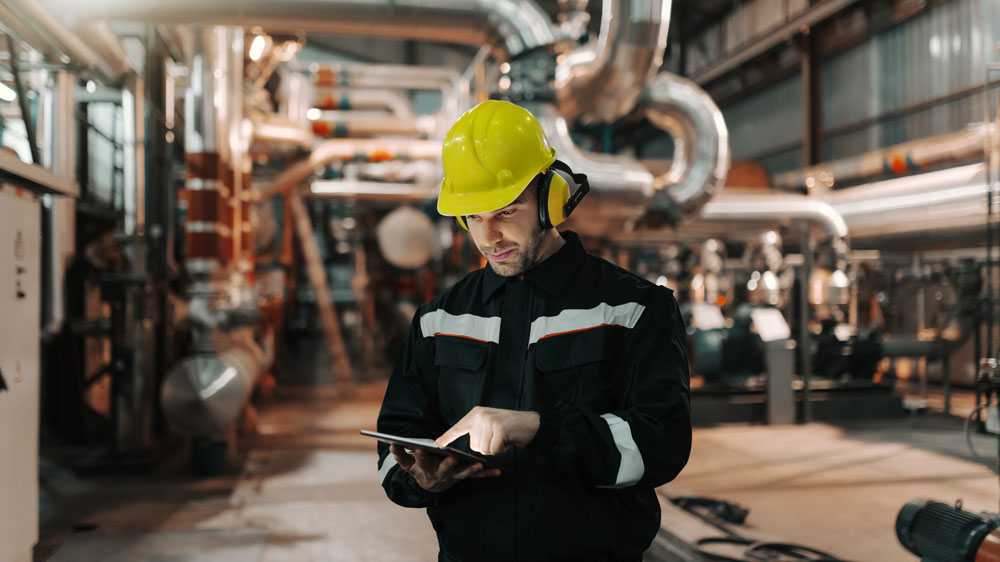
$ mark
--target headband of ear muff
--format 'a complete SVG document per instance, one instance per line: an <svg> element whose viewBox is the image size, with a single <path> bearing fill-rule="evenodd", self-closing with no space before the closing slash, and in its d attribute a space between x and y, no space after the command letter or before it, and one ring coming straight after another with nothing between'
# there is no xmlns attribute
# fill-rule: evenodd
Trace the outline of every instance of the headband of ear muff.
<svg viewBox="0 0 1000 562"><path fill-rule="evenodd" d="M568 165L559 160L555 160L547 170L538 176L536 190L539 214L539 223L543 230L555 227L564 222L590 189L589 180L585 174L572 172ZM556 170L563 172L577 185L576 191L571 194L569 184L563 176L556 172ZM459 215L455 219L464 230L469 231L465 216Z"/></svg>

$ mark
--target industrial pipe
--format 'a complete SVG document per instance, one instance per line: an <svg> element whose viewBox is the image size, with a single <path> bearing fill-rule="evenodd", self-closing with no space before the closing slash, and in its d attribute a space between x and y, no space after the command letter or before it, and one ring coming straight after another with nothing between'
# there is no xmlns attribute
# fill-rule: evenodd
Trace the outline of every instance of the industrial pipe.
<svg viewBox="0 0 1000 562"><path fill-rule="evenodd" d="M275 195L283 193L296 186L315 174L316 169L340 159L352 159L359 156L376 161L395 159L426 160L440 160L441 142L432 140L404 139L330 139L319 144L307 158L289 167L270 183L259 190L259 198L265 200Z"/></svg>
<svg viewBox="0 0 1000 562"><path fill-rule="evenodd" d="M437 197L438 187L406 183L374 182L346 180L318 180L311 183L310 188L311 195L326 198L345 198L366 201L409 202L416 203L431 200Z"/></svg>
<svg viewBox="0 0 1000 562"><path fill-rule="evenodd" d="M674 153L669 172L656 177L654 187L658 190L652 203L652 208L672 212L676 217L697 215L698 210L724 187L730 165L730 152L728 132L722 113L708 94L690 80L668 73L660 73L647 85L644 104L646 119L673 137Z"/></svg>
<svg viewBox="0 0 1000 562"><path fill-rule="evenodd" d="M160 0L137 2L130 0L110 0L86 4L62 0L82 20L123 20L249 27L260 26L268 32L301 33L319 33L439 41L478 45L491 44L497 58L504 59L538 47L554 43L556 39L549 16L532 0L361 0L274 2L266 0L218 0L210 3L200 0Z"/></svg>
<svg viewBox="0 0 1000 562"><path fill-rule="evenodd" d="M836 160L803 169L775 175L773 181L775 187L780 189L825 188L851 181L891 174L899 175L952 163L962 163L975 159L982 160L985 141L993 126L981 123L968 126L965 130L952 134L916 140L870 152L853 157Z"/></svg>
<svg viewBox="0 0 1000 562"><path fill-rule="evenodd" d="M9 27L17 36L45 54L53 61L67 63L83 71L92 71L98 69L100 58L89 48L69 29L64 25L47 9L35 0L5 0L0 7L0 11L5 27ZM102 80L111 80L116 77L101 76Z"/></svg>
<svg viewBox="0 0 1000 562"><path fill-rule="evenodd" d="M405 118L397 118L383 112L365 111L334 111L323 111L323 117L312 121L312 132L318 136L328 138L334 136L353 138L360 138L378 136L428 137L435 134L438 126L437 120L434 116L428 115Z"/></svg>
<svg viewBox="0 0 1000 562"><path fill-rule="evenodd" d="M377 109L389 111L396 119L411 119L417 114L412 101L407 95L397 90L368 88L339 88L319 87L316 92L314 107L323 110L364 110Z"/></svg>
<svg viewBox="0 0 1000 562"><path fill-rule="evenodd" d="M843 217L829 204L803 195L779 193L731 192L727 190L706 203L701 210L701 220L708 222L719 222L748 224L757 223L764 225L780 225L795 221L813 224L823 229L829 238L845 238L848 234L848 226Z"/></svg>
<svg viewBox="0 0 1000 562"><path fill-rule="evenodd" d="M892 179L825 193L823 199L842 216L851 232L852 243L855 247L877 249L891 247L904 250L925 251L931 249L962 247L978 247L984 244L982 232L985 201L988 187L985 164L973 164L909 177ZM993 202L1000 210L1000 201Z"/></svg>
<svg viewBox="0 0 1000 562"><path fill-rule="evenodd" d="M602 19L597 39L564 55L556 67L555 84L560 113L565 118L571 120L579 118L586 123L615 121L631 112L646 85L660 67L666 44L671 12L671 0L604 0L602 8Z"/></svg>
<svg viewBox="0 0 1000 562"><path fill-rule="evenodd" d="M248 399L262 369L263 352L252 342L243 342L216 353L202 353L187 357L168 372L161 389L161 402L165 416L175 427L189 435L204 437L216 436L221 433L237 418Z"/></svg>

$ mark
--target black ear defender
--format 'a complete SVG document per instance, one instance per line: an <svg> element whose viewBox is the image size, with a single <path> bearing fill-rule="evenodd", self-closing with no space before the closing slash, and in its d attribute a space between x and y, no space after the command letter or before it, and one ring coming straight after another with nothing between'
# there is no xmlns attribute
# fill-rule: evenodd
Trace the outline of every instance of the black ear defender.
<svg viewBox="0 0 1000 562"><path fill-rule="evenodd" d="M564 222L591 188L586 174L574 173L567 164L559 160L555 160L540 179L536 187L539 215L539 223L543 230L555 227ZM577 185L576 191L571 194L569 185L565 178L555 170L563 172Z"/></svg>

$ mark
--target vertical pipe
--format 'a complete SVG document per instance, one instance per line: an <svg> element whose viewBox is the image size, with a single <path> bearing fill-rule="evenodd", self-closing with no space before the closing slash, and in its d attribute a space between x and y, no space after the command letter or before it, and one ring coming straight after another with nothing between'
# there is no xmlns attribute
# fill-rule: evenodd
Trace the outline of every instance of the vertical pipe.
<svg viewBox="0 0 1000 562"><path fill-rule="evenodd" d="M913 258L912 266L917 285L915 299L915 313L916 317L918 338L921 336L926 328L926 314L925 287L922 268L922 262L919 254L915 254ZM927 360L925 356L922 356L917 359L920 397L922 406L926 407L928 398L928 392L926 364Z"/></svg>
<svg viewBox="0 0 1000 562"><path fill-rule="evenodd" d="M812 423L812 414L810 398L811 362L811 333L809 327L811 308L809 300L810 280L813 263L812 248L813 242L811 232L807 226L802 239L802 248L803 262L800 268L799 322L799 348L802 371L803 389L802 393L803 403L803 423Z"/></svg>
<svg viewBox="0 0 1000 562"><path fill-rule="evenodd" d="M309 213L301 196L296 191L292 191L288 198L295 228L306 264L306 271L314 290L329 354L334 378L340 385L345 394L350 392L353 376L351 366L347 356L335 307L330 294L325 271Z"/></svg>

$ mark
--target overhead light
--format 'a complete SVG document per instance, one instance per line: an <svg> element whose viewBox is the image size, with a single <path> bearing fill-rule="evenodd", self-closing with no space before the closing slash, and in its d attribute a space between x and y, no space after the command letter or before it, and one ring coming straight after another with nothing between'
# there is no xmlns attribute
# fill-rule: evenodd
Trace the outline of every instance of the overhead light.
<svg viewBox="0 0 1000 562"><path fill-rule="evenodd" d="M17 96L16 92L5 84L0 83L0 100L7 102L11 102L16 100Z"/></svg>
<svg viewBox="0 0 1000 562"><path fill-rule="evenodd" d="M262 35L257 35L252 42L249 51L250 58L254 61L260 60L266 46L266 38Z"/></svg>
<svg viewBox="0 0 1000 562"><path fill-rule="evenodd" d="M317 108L309 108L306 113L307 119L315 121L322 117L322 111Z"/></svg>
<svg viewBox="0 0 1000 562"><path fill-rule="evenodd" d="M96 92L96 83L92 80L88 80L86 84L86 88L87 92L92 93Z"/></svg>

